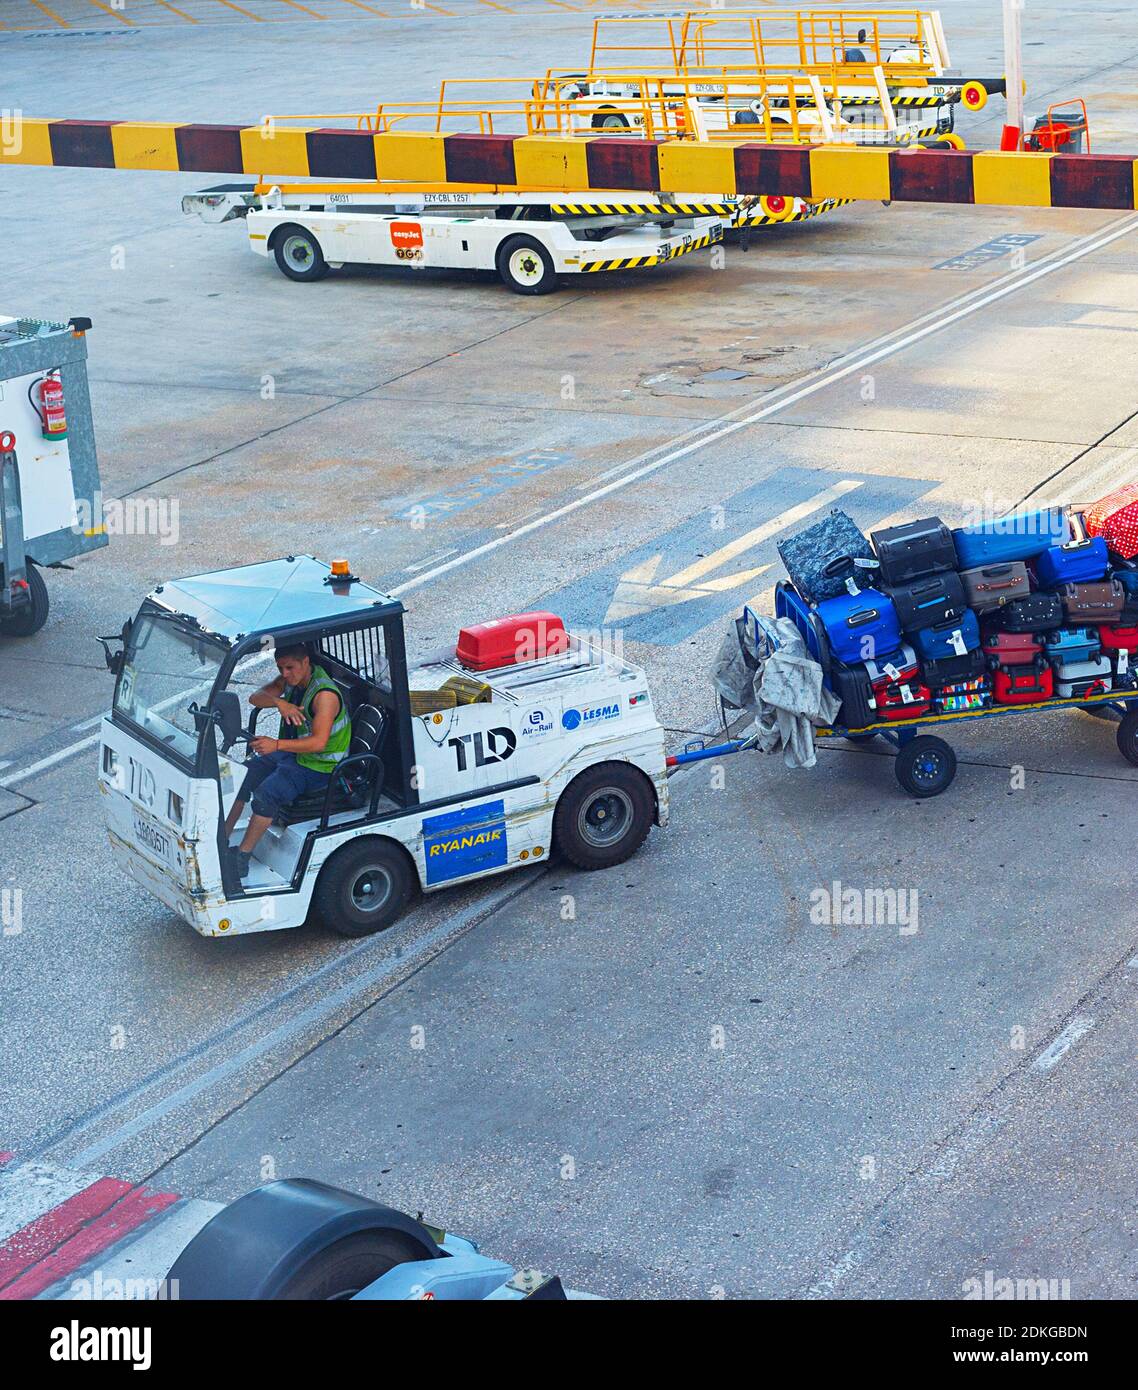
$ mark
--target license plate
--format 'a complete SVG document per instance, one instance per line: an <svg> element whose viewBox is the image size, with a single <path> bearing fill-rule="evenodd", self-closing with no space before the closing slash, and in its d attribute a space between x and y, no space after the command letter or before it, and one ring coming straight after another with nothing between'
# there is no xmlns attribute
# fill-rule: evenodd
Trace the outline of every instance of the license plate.
<svg viewBox="0 0 1138 1390"><path fill-rule="evenodd" d="M149 817L136 810L132 813L135 842L144 850L153 857L162 861L172 868L179 868L176 840L172 832L159 825Z"/></svg>

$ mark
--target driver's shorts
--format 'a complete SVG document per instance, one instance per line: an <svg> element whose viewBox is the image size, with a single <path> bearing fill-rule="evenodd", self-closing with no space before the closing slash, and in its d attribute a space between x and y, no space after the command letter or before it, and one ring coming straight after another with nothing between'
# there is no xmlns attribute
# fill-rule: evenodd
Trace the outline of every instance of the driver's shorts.
<svg viewBox="0 0 1138 1390"><path fill-rule="evenodd" d="M300 765L295 754L287 751L279 750L267 755L256 756L248 766L237 800L246 804L252 798L252 811L254 815L273 818L283 808L288 806L305 793L326 788L332 773L317 771Z"/></svg>

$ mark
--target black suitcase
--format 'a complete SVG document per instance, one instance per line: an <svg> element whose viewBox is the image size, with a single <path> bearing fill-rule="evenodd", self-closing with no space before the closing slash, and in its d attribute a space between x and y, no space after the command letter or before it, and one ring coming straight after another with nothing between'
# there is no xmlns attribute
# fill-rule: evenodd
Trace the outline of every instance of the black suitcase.
<svg viewBox="0 0 1138 1390"><path fill-rule="evenodd" d="M843 702L836 721L843 727L855 729L877 722L877 716L870 702L872 698L872 687L864 664L848 665L833 660L830 672L830 681L834 694Z"/></svg>
<svg viewBox="0 0 1138 1390"><path fill-rule="evenodd" d="M873 532L870 539L881 567L881 581L886 586L904 584L916 579L956 568L956 553L950 529L936 516Z"/></svg>
<svg viewBox="0 0 1138 1390"><path fill-rule="evenodd" d="M968 606L962 580L957 572L947 571L920 578L909 583L894 586L890 592L904 632L917 631L961 618Z"/></svg>
<svg viewBox="0 0 1138 1390"><path fill-rule="evenodd" d="M998 621L999 629L1016 634L1046 632L1061 627L1064 623L1063 605L1058 595L1040 592L1021 599L1011 601L999 610Z"/></svg>
<svg viewBox="0 0 1138 1390"><path fill-rule="evenodd" d="M813 604L847 593L849 581L861 590L875 587L879 568L869 542L850 516L835 508L824 520L778 542L777 549L794 587L802 598Z"/></svg>
<svg viewBox="0 0 1138 1390"><path fill-rule="evenodd" d="M939 659L928 659L922 662L923 680L934 691L948 685L960 684L984 674L987 668L987 658L982 648L977 648L963 655Z"/></svg>

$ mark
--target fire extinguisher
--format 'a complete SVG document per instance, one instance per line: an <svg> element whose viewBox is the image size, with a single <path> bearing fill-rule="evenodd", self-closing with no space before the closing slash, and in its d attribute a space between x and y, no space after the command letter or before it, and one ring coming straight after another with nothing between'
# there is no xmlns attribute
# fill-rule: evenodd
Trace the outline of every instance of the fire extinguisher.
<svg viewBox="0 0 1138 1390"><path fill-rule="evenodd" d="M51 440L65 438L68 431L62 384L57 374L49 373L32 385L40 404L33 403L41 422L41 432L44 438Z"/></svg>

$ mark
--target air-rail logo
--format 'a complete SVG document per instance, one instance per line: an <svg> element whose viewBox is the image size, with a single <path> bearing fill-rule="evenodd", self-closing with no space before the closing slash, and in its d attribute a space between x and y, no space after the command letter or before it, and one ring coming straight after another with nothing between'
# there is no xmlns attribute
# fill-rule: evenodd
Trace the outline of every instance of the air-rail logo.
<svg viewBox="0 0 1138 1390"><path fill-rule="evenodd" d="M390 233L392 244L397 248L423 247L423 236L421 224L401 221L393 221L390 225Z"/></svg>

